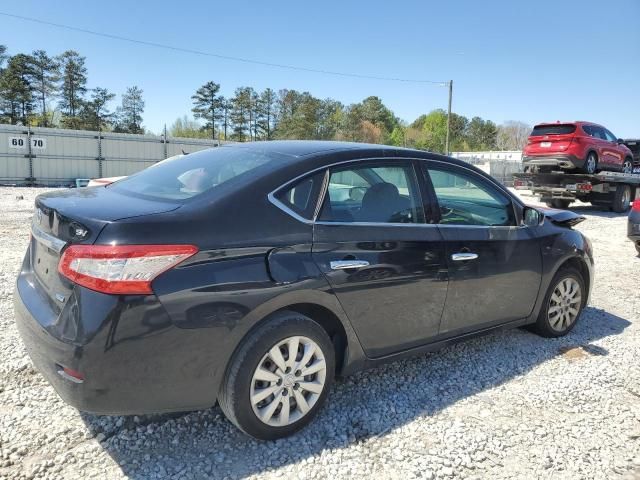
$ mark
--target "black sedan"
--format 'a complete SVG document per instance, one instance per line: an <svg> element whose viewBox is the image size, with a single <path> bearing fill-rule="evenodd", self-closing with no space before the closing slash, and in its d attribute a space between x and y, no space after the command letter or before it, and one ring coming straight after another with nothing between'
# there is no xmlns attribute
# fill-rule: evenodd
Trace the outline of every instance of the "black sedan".
<svg viewBox="0 0 640 480"><path fill-rule="evenodd" d="M570 227L583 219L572 212L529 208L491 177L461 161L426 152L374 145L299 141L235 144L168 160L108 186L46 193L37 197L30 244L15 288L15 311L19 331L36 366L67 402L82 410L102 414L135 414L208 408L218 401L229 420L249 435L266 440L289 435L310 422L325 400L335 377L412 354L421 354L493 329L528 325L547 338L566 335L577 323L593 282L593 258L589 240Z"/></svg>
<svg viewBox="0 0 640 480"><path fill-rule="evenodd" d="M633 242L638 253L640 256L640 198L637 198L632 204L628 219L628 238Z"/></svg>

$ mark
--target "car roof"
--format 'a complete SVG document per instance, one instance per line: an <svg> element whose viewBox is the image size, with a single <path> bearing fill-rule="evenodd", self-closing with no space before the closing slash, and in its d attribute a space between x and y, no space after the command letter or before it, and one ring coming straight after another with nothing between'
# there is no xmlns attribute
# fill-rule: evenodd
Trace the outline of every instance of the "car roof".
<svg viewBox="0 0 640 480"><path fill-rule="evenodd" d="M564 125L590 125L603 126L595 122L585 121L557 121L555 122L543 122L535 124L534 126L543 126Z"/></svg>
<svg viewBox="0 0 640 480"><path fill-rule="evenodd" d="M359 150L365 150L396 151L400 149L412 152L416 152L411 149L402 149L398 147L376 144L335 141L307 140L276 140L274 141L266 141L248 142L224 144L223 147L232 148L245 148L257 151L276 153L296 157L300 157L328 152L333 152Z"/></svg>

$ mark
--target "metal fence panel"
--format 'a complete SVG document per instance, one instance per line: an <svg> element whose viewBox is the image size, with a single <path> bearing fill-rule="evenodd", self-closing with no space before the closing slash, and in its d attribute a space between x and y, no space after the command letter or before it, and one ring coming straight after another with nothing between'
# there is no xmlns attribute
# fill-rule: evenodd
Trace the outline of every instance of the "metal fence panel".
<svg viewBox="0 0 640 480"><path fill-rule="evenodd" d="M185 152L189 153L220 145L219 140L175 138L151 135L138 135L107 132L100 132L5 125L0 125L0 183L59 185L67 185L74 184L76 178L92 178L130 175L168 157Z"/></svg>

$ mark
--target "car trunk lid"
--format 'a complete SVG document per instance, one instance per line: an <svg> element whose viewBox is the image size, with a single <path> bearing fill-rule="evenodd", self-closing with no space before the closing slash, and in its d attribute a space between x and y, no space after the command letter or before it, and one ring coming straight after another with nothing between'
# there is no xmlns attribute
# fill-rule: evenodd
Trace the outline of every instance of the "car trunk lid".
<svg viewBox="0 0 640 480"><path fill-rule="evenodd" d="M103 187L66 190L44 194L37 197L31 227L32 237L30 247L30 261L32 270L55 309L59 311L64 306L73 286L58 273L58 266L62 252L68 244L93 244L104 227L111 222L128 218L163 213L177 209L181 205L171 202L155 201L130 197Z"/></svg>

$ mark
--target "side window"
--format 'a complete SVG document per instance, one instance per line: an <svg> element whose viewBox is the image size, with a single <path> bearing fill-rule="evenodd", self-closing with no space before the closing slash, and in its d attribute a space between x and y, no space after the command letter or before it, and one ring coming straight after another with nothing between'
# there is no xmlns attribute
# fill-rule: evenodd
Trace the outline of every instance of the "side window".
<svg viewBox="0 0 640 480"><path fill-rule="evenodd" d="M424 218L417 183L412 165L408 162L405 166L372 164L353 166L346 168L332 170L327 191L319 220L331 222L414 223L424 223Z"/></svg>
<svg viewBox="0 0 640 480"><path fill-rule="evenodd" d="M606 129L603 129L604 132L607 140L611 142L617 142L617 138L613 133Z"/></svg>
<svg viewBox="0 0 640 480"><path fill-rule="evenodd" d="M582 128L584 132L588 135L593 137L594 135L593 131L592 126L588 125L583 125Z"/></svg>
<svg viewBox="0 0 640 480"><path fill-rule="evenodd" d="M592 127L592 136L599 139L606 140L606 137L604 131L601 127L593 126Z"/></svg>
<svg viewBox="0 0 640 480"><path fill-rule="evenodd" d="M293 185L276 193L275 196L281 203L299 215L310 220L313 216L317 201L318 192L322 183L324 172L321 172L309 177L304 178Z"/></svg>
<svg viewBox="0 0 640 480"><path fill-rule="evenodd" d="M439 204L441 220L439 224L450 225L505 226L515 225L515 218L511 201L508 197L479 177L470 172L468 173L461 169L431 167L427 170Z"/></svg>

